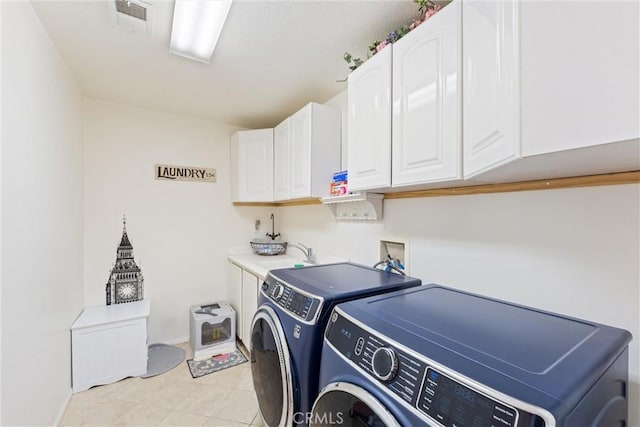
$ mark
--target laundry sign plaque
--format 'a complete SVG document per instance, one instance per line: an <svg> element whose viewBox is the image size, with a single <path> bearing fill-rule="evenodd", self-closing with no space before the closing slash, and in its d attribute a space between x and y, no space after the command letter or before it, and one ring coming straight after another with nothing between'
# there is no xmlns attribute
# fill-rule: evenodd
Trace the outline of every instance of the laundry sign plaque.
<svg viewBox="0 0 640 427"><path fill-rule="evenodd" d="M210 168L187 166L166 165L156 164L155 167L155 176L157 180L178 181L216 182L216 169Z"/></svg>

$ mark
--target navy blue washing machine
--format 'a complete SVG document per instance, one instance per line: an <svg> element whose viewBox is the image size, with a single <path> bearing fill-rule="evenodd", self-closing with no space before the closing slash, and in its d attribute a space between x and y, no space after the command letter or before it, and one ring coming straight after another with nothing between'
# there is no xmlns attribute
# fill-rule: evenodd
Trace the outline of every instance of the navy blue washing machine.
<svg viewBox="0 0 640 427"><path fill-rule="evenodd" d="M355 299L417 286L421 284L420 280L351 263L339 263L298 268L279 269L270 271L261 287L258 308L252 322L250 344L252 376L260 413L266 427L305 425L318 390L318 376L324 329L335 304Z"/></svg>
<svg viewBox="0 0 640 427"><path fill-rule="evenodd" d="M330 425L392 427L428 426L465 427L545 427L627 426L628 347L632 335L624 330L468 293L437 285L426 285L421 287L337 305L327 325L320 372L320 391L310 418L312 427Z"/></svg>

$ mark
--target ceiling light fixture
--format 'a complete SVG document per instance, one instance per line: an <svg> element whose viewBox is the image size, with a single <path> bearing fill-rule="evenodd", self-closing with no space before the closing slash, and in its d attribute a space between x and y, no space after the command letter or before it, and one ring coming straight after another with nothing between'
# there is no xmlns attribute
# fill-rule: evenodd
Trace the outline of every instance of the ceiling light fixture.
<svg viewBox="0 0 640 427"><path fill-rule="evenodd" d="M175 0L170 49L171 53L202 62L209 63L211 56L216 45L233 0Z"/></svg>

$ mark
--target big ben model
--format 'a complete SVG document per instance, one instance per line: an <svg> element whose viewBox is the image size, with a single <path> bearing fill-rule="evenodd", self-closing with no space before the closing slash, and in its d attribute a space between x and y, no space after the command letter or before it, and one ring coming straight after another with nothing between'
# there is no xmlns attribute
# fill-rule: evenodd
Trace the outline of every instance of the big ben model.
<svg viewBox="0 0 640 427"><path fill-rule="evenodd" d="M120 243L117 249L117 256L115 264L111 271L110 276L105 288L106 298L106 305L118 304L142 300L144 297L143 289L144 279L140 269L135 262L133 254L133 248L128 237L126 227L126 217L123 217L123 232Z"/></svg>

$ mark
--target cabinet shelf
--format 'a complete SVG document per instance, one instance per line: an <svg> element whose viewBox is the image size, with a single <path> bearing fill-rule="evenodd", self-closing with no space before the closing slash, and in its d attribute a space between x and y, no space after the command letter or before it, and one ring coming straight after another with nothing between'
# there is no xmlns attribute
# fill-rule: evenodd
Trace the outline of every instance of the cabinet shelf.
<svg viewBox="0 0 640 427"><path fill-rule="evenodd" d="M338 196L326 197L322 198L321 202L330 208L336 220L357 220L372 221L381 220L383 215L382 208L384 194L361 192L363 193L355 193Z"/></svg>
<svg viewBox="0 0 640 427"><path fill-rule="evenodd" d="M581 176L524 181L517 181L501 183L459 187L437 188L387 193L382 196L388 199L400 199L467 195L525 191L557 189L615 185L640 184L640 170L633 171ZM270 203L244 203L234 202L233 206L258 206L279 207L313 205L318 205L324 202L317 199L306 199L288 202Z"/></svg>

